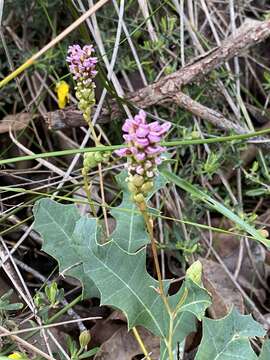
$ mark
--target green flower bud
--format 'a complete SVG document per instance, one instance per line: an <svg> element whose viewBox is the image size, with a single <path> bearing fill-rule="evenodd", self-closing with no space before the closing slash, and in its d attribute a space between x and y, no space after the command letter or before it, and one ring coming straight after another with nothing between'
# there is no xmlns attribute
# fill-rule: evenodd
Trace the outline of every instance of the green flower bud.
<svg viewBox="0 0 270 360"><path fill-rule="evenodd" d="M101 153L99 152L95 152L94 155L95 153L94 157L96 162L99 163L103 161L103 157Z"/></svg>
<svg viewBox="0 0 270 360"><path fill-rule="evenodd" d="M136 187L132 182L128 182L128 188L131 193L136 193L138 189Z"/></svg>
<svg viewBox="0 0 270 360"><path fill-rule="evenodd" d="M154 186L154 185L153 181L149 181L145 183L144 183L141 188L142 192L145 193L146 193L152 190Z"/></svg>
<svg viewBox="0 0 270 360"><path fill-rule="evenodd" d="M95 166L96 163L95 158L95 153L90 152L90 153L85 154L83 164L84 167L89 168Z"/></svg>
<svg viewBox="0 0 270 360"><path fill-rule="evenodd" d="M79 339L80 346L81 348L85 348L87 346L91 339L91 335L89 331L87 330L84 331L80 334Z"/></svg>
<svg viewBox="0 0 270 360"><path fill-rule="evenodd" d="M131 180L131 181L135 186L140 187L142 186L144 182L144 178L142 176L138 175L134 175Z"/></svg>
<svg viewBox="0 0 270 360"><path fill-rule="evenodd" d="M197 260L187 269L186 274L186 279L190 279L195 283L199 285L201 284L202 274L202 263L198 260Z"/></svg>
<svg viewBox="0 0 270 360"><path fill-rule="evenodd" d="M195 139L200 138L200 133L197 131L192 131L191 134L192 139Z"/></svg>
<svg viewBox="0 0 270 360"><path fill-rule="evenodd" d="M82 89L81 93L83 98L86 100L92 95L91 92L92 94L92 89L87 88L83 88L85 89Z"/></svg>
<svg viewBox="0 0 270 360"><path fill-rule="evenodd" d="M145 202L145 198L143 194L141 193L137 193L139 194L134 195L134 201L138 203L142 203Z"/></svg>

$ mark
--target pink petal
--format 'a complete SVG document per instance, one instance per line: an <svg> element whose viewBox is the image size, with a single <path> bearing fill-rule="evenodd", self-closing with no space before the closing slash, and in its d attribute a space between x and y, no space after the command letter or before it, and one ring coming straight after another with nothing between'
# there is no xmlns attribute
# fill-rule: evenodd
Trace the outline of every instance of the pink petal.
<svg viewBox="0 0 270 360"><path fill-rule="evenodd" d="M144 171L144 168L140 165L136 167L136 171L138 173L136 174L143 175Z"/></svg>
<svg viewBox="0 0 270 360"><path fill-rule="evenodd" d="M132 128L132 120L130 119L126 119L124 125L123 123L122 130L125 132L129 132L130 128Z"/></svg>
<svg viewBox="0 0 270 360"><path fill-rule="evenodd" d="M160 142L161 138L160 136L155 133L151 132L150 132L148 136L148 138L151 143L155 143Z"/></svg>
<svg viewBox="0 0 270 360"><path fill-rule="evenodd" d="M149 133L148 126L142 125L137 129L136 134L136 136L140 137L143 138L141 137L146 137L148 134Z"/></svg>
<svg viewBox="0 0 270 360"><path fill-rule="evenodd" d="M129 149L127 148L123 148L121 149L115 150L114 153L121 157L124 157L128 155L129 153Z"/></svg>
<svg viewBox="0 0 270 360"><path fill-rule="evenodd" d="M141 161L143 161L144 160L146 155L144 154L146 153L140 152L135 155L136 160Z"/></svg>
<svg viewBox="0 0 270 360"><path fill-rule="evenodd" d="M144 122L145 122L146 116L146 114L144 110L140 110L139 113L139 115L143 121Z"/></svg>
<svg viewBox="0 0 270 360"><path fill-rule="evenodd" d="M162 162L162 161L160 157L156 157L155 159L155 163L156 165L160 165Z"/></svg>
<svg viewBox="0 0 270 360"><path fill-rule="evenodd" d="M148 146L145 150L147 154L152 155L158 154L166 150L164 149L166 148L159 146Z"/></svg>
<svg viewBox="0 0 270 360"><path fill-rule="evenodd" d="M165 133L170 129L171 125L171 124L170 122L166 122L161 125L161 129L159 133L160 135Z"/></svg>
<svg viewBox="0 0 270 360"><path fill-rule="evenodd" d="M158 132L162 129L161 128L160 124L156 121L149 124L150 131L157 132Z"/></svg>
<svg viewBox="0 0 270 360"><path fill-rule="evenodd" d="M135 144L138 144L140 146L145 147L150 144L149 143L149 142L147 138L137 138L133 140L137 143Z"/></svg>
<svg viewBox="0 0 270 360"><path fill-rule="evenodd" d="M135 139L134 135L126 134L124 134L123 137L127 143L128 142L135 140Z"/></svg>
<svg viewBox="0 0 270 360"><path fill-rule="evenodd" d="M136 147L132 146L130 149L131 153L134 155L136 155L138 153L138 149Z"/></svg>

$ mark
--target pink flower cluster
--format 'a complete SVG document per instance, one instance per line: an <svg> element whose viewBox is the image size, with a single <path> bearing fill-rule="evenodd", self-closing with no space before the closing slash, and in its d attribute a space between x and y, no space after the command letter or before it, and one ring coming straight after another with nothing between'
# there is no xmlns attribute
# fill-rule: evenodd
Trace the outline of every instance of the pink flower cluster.
<svg viewBox="0 0 270 360"><path fill-rule="evenodd" d="M165 151L165 148L159 145L159 143L172 125L168 122L160 124L156 121L151 123L146 123L146 113L142 110L140 110L138 115L136 115L132 118L126 120L122 128L124 133L123 137L129 146L129 147L114 151L119 157L128 157L130 160L128 167L130 175L137 174L151 179L155 174L156 165L161 164L161 153Z"/></svg>
<svg viewBox="0 0 270 360"><path fill-rule="evenodd" d="M69 64L69 71L73 74L73 78L77 81L82 81L84 85L89 85L92 81L92 79L96 76L97 72L95 69L97 62L97 58L91 56L94 51L93 45L86 45L81 48L80 45L73 45L68 47L68 55L66 59Z"/></svg>

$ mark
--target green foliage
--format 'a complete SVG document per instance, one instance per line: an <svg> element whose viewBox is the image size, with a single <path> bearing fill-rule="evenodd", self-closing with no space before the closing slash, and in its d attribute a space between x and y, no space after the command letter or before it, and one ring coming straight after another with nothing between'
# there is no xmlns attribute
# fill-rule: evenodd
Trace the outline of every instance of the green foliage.
<svg viewBox="0 0 270 360"><path fill-rule="evenodd" d="M65 205L59 204L48 199L42 199L36 203L33 211L35 218L34 228L45 238L51 241L44 241L43 250L52 256L56 258L59 264L59 271L66 275L72 276L79 279L84 287L84 297L99 297L99 293L93 283L89 278L85 279L85 275L83 271L81 258L76 254L75 249L76 243L79 239L76 239L75 229L76 223L80 218L78 211L74 205ZM59 253L56 254L55 248L59 248Z"/></svg>
<svg viewBox="0 0 270 360"><path fill-rule="evenodd" d="M210 208L220 213L232 221L243 230L253 236L253 238L268 247L270 247L270 240L266 239L263 235L246 221L245 221L239 216L207 194L207 193L197 187L194 186L185 180L174 174L166 170L162 170L162 174L170 181L191 195L194 199L199 200L203 202Z"/></svg>
<svg viewBox="0 0 270 360"><path fill-rule="evenodd" d="M158 290L158 282L150 276L146 270L146 252L145 247L136 253L131 254L120 248L118 244L112 240L103 245L98 244L99 230L97 220L92 218L80 217L75 206L71 205L62 205L47 199L41 199L34 208L35 220L35 229L42 233L44 241L43 249L56 257L61 265L68 264L76 259L81 259L83 266L80 278L86 286L91 278L101 293L101 304L113 306L123 311L127 318L129 328L139 325L144 326L165 341L169 331L170 319ZM173 332L173 343L180 341L194 328L194 314L199 320L203 317L205 310L211 303L209 295L205 289L188 278L177 293L169 298L169 303L175 310ZM57 230L53 234L47 220L54 218L58 214ZM186 327L181 323L185 319ZM67 240L67 245L63 244Z"/></svg>
<svg viewBox="0 0 270 360"><path fill-rule="evenodd" d="M233 308L230 313L225 317L218 320L214 320L205 318L203 321L203 338L196 355L195 360L207 360L211 359L226 360L236 359L251 360L256 360L257 356L250 346L249 339L256 336L261 337L265 335L265 331L262 326L255 321L250 315L241 315Z"/></svg>
<svg viewBox="0 0 270 360"><path fill-rule="evenodd" d="M34 297L34 301L36 306L39 311L39 315L43 320L47 321L49 317L49 311L52 309L56 309L58 308L60 303L64 298L64 289L58 289L58 287L56 282L52 282L50 285L46 285L44 291L45 292L39 291L38 291Z"/></svg>
<svg viewBox="0 0 270 360"><path fill-rule="evenodd" d="M10 303L10 301L9 299L13 292L12 288L11 290L10 290L0 297L0 319L4 313L10 311L15 311L23 308L23 304L19 303Z"/></svg>

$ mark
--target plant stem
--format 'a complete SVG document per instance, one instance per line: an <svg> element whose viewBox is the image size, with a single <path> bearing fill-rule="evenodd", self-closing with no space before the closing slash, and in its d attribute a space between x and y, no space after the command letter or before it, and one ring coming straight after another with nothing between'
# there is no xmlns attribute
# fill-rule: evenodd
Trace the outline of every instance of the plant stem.
<svg viewBox="0 0 270 360"><path fill-rule="evenodd" d="M96 211L95 209L93 199L92 201L91 196L89 188L91 185L88 184L87 174L83 174L84 186L87 198L91 209L94 216L95 217L97 217Z"/></svg>
<svg viewBox="0 0 270 360"><path fill-rule="evenodd" d="M148 351L147 350L136 328L137 327L133 327L132 329L134 336L136 339L140 347L143 352L144 355L147 360L151 360L151 358Z"/></svg>
<svg viewBox="0 0 270 360"><path fill-rule="evenodd" d="M154 260L155 267L159 284L160 294L166 308L169 314L171 314L171 310L168 301L167 297L164 291L163 282L159 263L158 258L157 249L154 237L153 230L153 222L149 215L147 211L147 207L146 202L144 202L139 204L139 207L144 219L149 235L151 242L151 247Z"/></svg>
<svg viewBox="0 0 270 360"><path fill-rule="evenodd" d="M28 155L11 158L0 160L0 165L8 164L28 160L32 160L51 157L65 156L80 153L92 152L103 151L111 151L127 147L126 143L121 145L99 146L95 147L74 149L70 149L58 151L46 152L38 154ZM237 140L243 140L265 134L270 133L270 128L258 131L245 134L240 134L228 136L220 137L207 138L203 139L181 140L177 140L165 142L161 142L160 145L168 147L173 146L196 145L210 143L216 143L227 142Z"/></svg>
<svg viewBox="0 0 270 360"><path fill-rule="evenodd" d="M173 360L173 352L172 348L173 332L173 328L174 318L173 314L170 313L169 315L170 317L169 324L169 328L168 343L166 344L167 346L169 358L169 360Z"/></svg>
<svg viewBox="0 0 270 360"><path fill-rule="evenodd" d="M173 327L174 319L180 306L182 305L186 298L187 295L185 291L175 310L172 310L168 301L168 297L165 295L163 284L158 257L156 244L154 236L153 227L153 222L149 215L147 211L147 206L146 201L138 205L141 212L143 216L149 235L151 241L151 245L155 266L156 271L159 283L160 294L168 313L169 317L169 329L168 340L165 342L167 347L169 360L174 360L172 345L173 339Z"/></svg>
<svg viewBox="0 0 270 360"><path fill-rule="evenodd" d="M106 232L107 237L109 237L109 231L107 214L106 207L105 196L104 189L104 185L102 171L102 166L99 162L98 167L98 168L100 183L100 187L101 193L102 205L101 203L103 213L105 226ZM100 141L97 135L94 127L90 118L87 121L88 125L93 137L95 144L96 147L101 145Z"/></svg>

